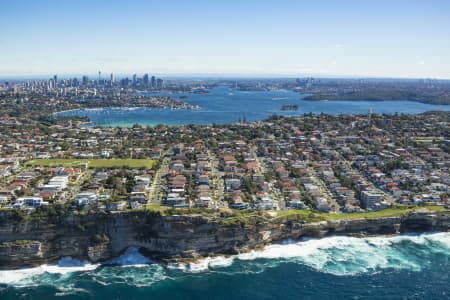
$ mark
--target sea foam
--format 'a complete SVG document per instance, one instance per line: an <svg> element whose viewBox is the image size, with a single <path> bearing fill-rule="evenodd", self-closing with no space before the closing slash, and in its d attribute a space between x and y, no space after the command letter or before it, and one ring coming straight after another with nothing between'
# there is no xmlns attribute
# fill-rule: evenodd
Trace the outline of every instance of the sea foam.
<svg viewBox="0 0 450 300"><path fill-rule="evenodd" d="M52 274L66 275L74 272L91 271L96 269L100 264L92 264L68 257L62 257L57 264L45 264L37 267L20 269L16 270L10 270L0 271L0 283L7 284L11 284L27 286L40 283L39 277L45 273Z"/></svg>
<svg viewBox="0 0 450 300"><path fill-rule="evenodd" d="M92 271L103 265L101 264L93 264L70 257L63 257L55 264L45 264L37 267L14 270L8 270L0 271L0 283L27 286L31 285L40 281L38 278L44 274L54 274L65 275L78 272ZM151 260L138 252L139 247L129 247L122 255L106 263L108 265L131 266L142 266L151 263Z"/></svg>
<svg viewBox="0 0 450 300"><path fill-rule="evenodd" d="M231 256L231 257L218 256L216 257L207 257L196 262L184 263L169 263L167 268L178 270L185 272L189 272L193 273L200 272L207 270L210 268L221 267L225 267L230 266L233 262L235 257Z"/></svg>
<svg viewBox="0 0 450 300"><path fill-rule="evenodd" d="M417 272L429 262L425 259L428 253L440 253L450 256L450 233L432 233L434 234L387 236L360 238L340 236L329 237L320 239L313 239L297 242L289 242L267 246L263 250L250 252L228 257L206 258L194 263L172 265L169 267L186 272L198 272L226 267L239 262L257 263L263 260L270 262L264 266L272 267L284 262L291 262L303 264L318 271L335 275L355 275L360 273L375 272L381 269L408 269Z"/></svg>
<svg viewBox="0 0 450 300"><path fill-rule="evenodd" d="M120 284L135 286L149 286L161 281L179 277L179 273L195 273L222 272L232 274L262 272L283 263L292 263L304 265L319 272L340 276L351 276L359 274L374 273L384 269L420 271L432 263L432 257L437 254L442 257L450 257L450 233L430 233L417 235L384 236L360 238L339 236L299 241L287 241L281 244L270 245L259 251L253 251L227 257L222 256L210 257L192 263L182 264L169 264L167 268L162 265L151 263L150 259L140 254L137 247L130 247L119 257L104 264L92 264L67 257L61 259L58 264L44 265L34 268L4 271L0 271L0 284L12 285L18 287L38 285L49 285L68 288L60 291L61 295L75 293L77 286L71 286L74 274L86 275L99 284L103 285Z"/></svg>
<svg viewBox="0 0 450 300"><path fill-rule="evenodd" d="M108 262L108 264L118 265L125 266L143 266L151 263L152 261L148 258L143 255L139 252L139 247L133 247L135 246L127 248L127 249L122 255Z"/></svg>

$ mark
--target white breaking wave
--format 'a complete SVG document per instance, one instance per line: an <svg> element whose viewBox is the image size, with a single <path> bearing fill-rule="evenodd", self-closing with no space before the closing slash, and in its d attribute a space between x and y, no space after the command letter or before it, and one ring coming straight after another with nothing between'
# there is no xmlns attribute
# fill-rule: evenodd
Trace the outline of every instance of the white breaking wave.
<svg viewBox="0 0 450 300"><path fill-rule="evenodd" d="M359 238L340 236L306 240L298 242L289 241L282 244L270 245L259 251L253 251L228 257L221 256L215 257L208 257L197 262L185 264L169 264L167 269L159 264L152 264L150 259L140 254L137 247L129 247L123 255L106 263L106 265L86 263L69 257L62 258L57 264L17 270L0 271L0 284L8 284L21 287L46 284L56 286L59 290L60 295L82 292L77 290L76 285L71 286L73 272L87 272L93 281L103 285L107 285L119 283L136 286L148 286L164 280L172 279L169 274L176 276L176 270L187 273L212 272L223 272L240 273L259 272L286 262L302 264L320 272L342 276L376 272L383 269L402 269L418 271L432 263L432 255L450 256L450 233L433 233L432 234L389 236ZM59 288L63 285L67 290Z"/></svg>
<svg viewBox="0 0 450 300"><path fill-rule="evenodd" d="M120 267L107 266L101 268L90 274L92 280L99 284L106 286L117 284L124 284L137 287L150 286L161 281L170 279L167 273L167 269L159 264L152 264L148 265L128 265Z"/></svg>
<svg viewBox="0 0 450 300"><path fill-rule="evenodd" d="M59 260L57 264L45 264L37 267L14 270L10 270L0 271L0 284L13 284L19 286L28 286L40 283L39 282L39 276L46 273L51 274L67 275L76 272L93 271L103 264L92 264L69 257L64 257ZM111 264L125 266L138 266L150 264L151 260L138 252L139 247L129 247L121 256L108 262L107 264Z"/></svg>
<svg viewBox="0 0 450 300"><path fill-rule="evenodd" d="M120 256L110 261L109 264L119 265L124 266L144 266L149 264L152 262L151 260L140 253L139 252L139 247L130 247Z"/></svg>
<svg viewBox="0 0 450 300"><path fill-rule="evenodd" d="M194 263L172 265L169 267L186 272L199 272L229 266L237 261L271 260L273 267L282 262L295 262L303 264L321 272L337 275L352 275L390 268L395 269L406 269L418 271L428 262L419 257L427 252L450 255L450 233L435 233L433 234L390 236L359 238L340 236L329 237L320 239L312 239L304 241L270 245L259 251L253 251L229 257L207 258ZM414 250L413 247L420 247ZM419 251L424 253L415 253Z"/></svg>
<svg viewBox="0 0 450 300"><path fill-rule="evenodd" d="M40 283L36 279L38 276L46 273L53 274L58 274L63 275L75 272L88 271L96 269L100 264L92 264L68 257L62 257L57 264L45 264L38 267L13 270L0 271L0 283L8 284L12 284L26 286L37 284Z"/></svg>
<svg viewBox="0 0 450 300"><path fill-rule="evenodd" d="M57 291L55 294L56 297L62 297L72 295L89 294L91 293L87 290L82 288L77 288L73 286L73 284L66 287L57 287Z"/></svg>
<svg viewBox="0 0 450 300"><path fill-rule="evenodd" d="M195 273L204 271L210 268L219 267L226 267L232 265L234 257L216 256L218 257L207 257L196 262L186 263L169 263L168 268L182 271Z"/></svg>

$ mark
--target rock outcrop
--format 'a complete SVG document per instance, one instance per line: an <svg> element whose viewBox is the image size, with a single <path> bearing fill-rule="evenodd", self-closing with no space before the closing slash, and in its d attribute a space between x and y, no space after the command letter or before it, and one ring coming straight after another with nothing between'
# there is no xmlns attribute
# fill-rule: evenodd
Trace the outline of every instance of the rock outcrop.
<svg viewBox="0 0 450 300"><path fill-rule="evenodd" d="M167 261L187 261L214 255L229 255L260 248L268 244L289 239L299 239L303 237L322 237L332 235L350 235L357 236L387 234L395 234L408 232L445 231L450 230L450 211L444 212L417 212L402 216L371 219L337 220L312 223L303 223L299 221L278 220L256 222L250 224L237 222L228 224L218 221L217 219L194 215L162 216L138 212L103 214L70 215L58 218L50 222L46 219L17 219L11 212L1 212L0 217L0 269L9 269L33 266L56 261L65 256L96 262L108 260L118 256L131 246L138 246L147 255L153 259Z"/></svg>

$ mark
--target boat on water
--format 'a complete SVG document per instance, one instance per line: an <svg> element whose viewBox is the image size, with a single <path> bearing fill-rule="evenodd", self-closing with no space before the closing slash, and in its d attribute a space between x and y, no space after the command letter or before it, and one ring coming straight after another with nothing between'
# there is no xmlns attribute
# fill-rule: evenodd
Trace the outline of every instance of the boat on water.
<svg viewBox="0 0 450 300"><path fill-rule="evenodd" d="M287 100L290 98L286 97L273 97L272 100L274 101Z"/></svg>

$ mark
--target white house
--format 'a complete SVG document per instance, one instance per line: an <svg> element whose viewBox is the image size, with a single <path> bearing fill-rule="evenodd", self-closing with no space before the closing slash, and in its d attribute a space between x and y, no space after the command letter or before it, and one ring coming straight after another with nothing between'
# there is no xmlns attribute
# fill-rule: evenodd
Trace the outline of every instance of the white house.
<svg viewBox="0 0 450 300"><path fill-rule="evenodd" d="M43 201L43 198L39 197L19 197L21 198L17 198L13 206L15 208L33 208L39 207L44 205L48 205L48 202Z"/></svg>
<svg viewBox="0 0 450 300"><path fill-rule="evenodd" d="M77 202L78 206L82 206L98 202L98 196L96 193L90 192L82 192L76 195L75 201Z"/></svg>

